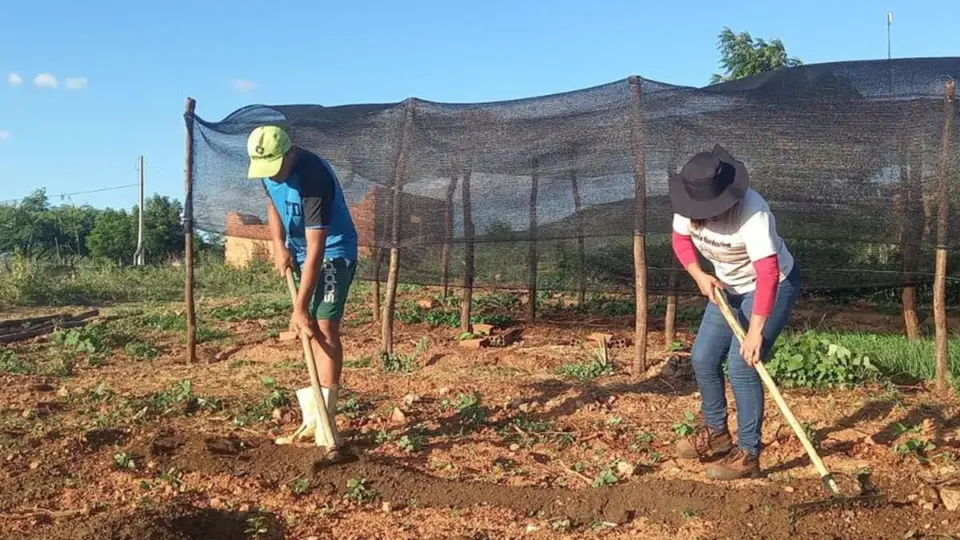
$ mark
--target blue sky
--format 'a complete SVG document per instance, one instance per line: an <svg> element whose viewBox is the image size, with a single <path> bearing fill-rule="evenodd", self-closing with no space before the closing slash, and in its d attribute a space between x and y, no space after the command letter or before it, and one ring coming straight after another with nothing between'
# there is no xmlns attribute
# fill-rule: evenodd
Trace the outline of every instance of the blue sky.
<svg viewBox="0 0 960 540"><path fill-rule="evenodd" d="M756 38L782 38L790 54L810 63L886 57L886 13L893 10L893 57L960 56L955 22L960 19L960 4L943 0L809 0L781 12L774 2L548 0L461 2L432 0L327 2L291 0L286 2L212 1L35 0L4 5L0 50L0 200L17 199L43 186L56 204L61 199L56 195L134 183L136 156L145 155L147 191L183 198L183 107L186 96L197 98L197 115L214 121L247 104L315 103L324 105L398 101L410 96L436 101L465 102L510 99L572 90L618 80L632 74L675 84L702 86L719 69L715 38L723 26L749 31ZM136 203L135 188L72 196L72 203L128 207Z"/></svg>

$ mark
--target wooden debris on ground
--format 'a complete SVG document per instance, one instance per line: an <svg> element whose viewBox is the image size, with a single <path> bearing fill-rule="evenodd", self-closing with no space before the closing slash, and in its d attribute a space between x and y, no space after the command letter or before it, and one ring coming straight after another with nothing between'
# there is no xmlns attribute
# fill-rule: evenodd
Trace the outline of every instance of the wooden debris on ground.
<svg viewBox="0 0 960 540"><path fill-rule="evenodd" d="M83 326L100 315L98 310L92 310L75 315L68 313L63 313L41 317L0 321L0 343L10 343L50 334L58 330L74 328Z"/></svg>

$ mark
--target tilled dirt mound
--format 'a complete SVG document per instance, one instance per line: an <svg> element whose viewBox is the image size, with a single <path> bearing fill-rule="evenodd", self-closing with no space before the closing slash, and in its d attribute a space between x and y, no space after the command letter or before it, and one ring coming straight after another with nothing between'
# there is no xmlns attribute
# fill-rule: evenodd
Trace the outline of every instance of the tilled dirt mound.
<svg viewBox="0 0 960 540"><path fill-rule="evenodd" d="M770 484L733 487L689 481L636 477L627 483L601 489L574 490L557 488L519 487L440 479L385 461L356 458L335 464L325 463L321 452L312 447L278 446L265 440L213 437L167 433L156 437L144 452L181 470L253 478L266 485L281 485L300 477L309 478L328 493L345 494L347 479L361 479L385 501L417 500L421 505L440 508L453 508L480 505L512 509L528 515L541 515L547 518L568 519L576 527L600 521L623 524L641 516L658 523L674 526L693 515L715 524L715 538L901 538L920 521L938 523L949 516L941 511L919 516L916 507L892 502L879 508L837 509L822 511L799 520L796 533L791 533L787 518L788 504L824 498L824 491L817 481L797 482L795 492L787 494Z"/></svg>
<svg viewBox="0 0 960 540"><path fill-rule="evenodd" d="M240 513L197 508L185 502L174 502L157 508L141 509L131 512L95 515L84 520L65 520L45 529L40 533L19 538L54 540L238 540L251 538L251 526L262 533L256 538L274 540L284 539L283 527L274 516L267 514Z"/></svg>

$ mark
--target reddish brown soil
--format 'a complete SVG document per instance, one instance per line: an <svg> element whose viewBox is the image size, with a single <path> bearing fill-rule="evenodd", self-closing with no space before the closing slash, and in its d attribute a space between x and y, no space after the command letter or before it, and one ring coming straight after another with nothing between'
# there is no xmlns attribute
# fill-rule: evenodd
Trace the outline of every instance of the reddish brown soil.
<svg viewBox="0 0 960 540"><path fill-rule="evenodd" d="M852 475L866 468L890 502L877 508L835 508L801 518L793 535L787 522L788 505L823 498L826 494L796 438L770 401L765 431L764 478L721 484L705 479L702 464L672 460L674 425L699 406L695 387L688 379L663 375L660 360L642 377L629 374L630 350L612 350L615 373L585 383L555 374L564 363L585 361L592 353L572 340L602 330L629 337L629 321L617 319L559 320L525 329L523 341L505 349L464 350L453 341L454 331L432 330L424 326L400 326L397 333L399 353L410 353L423 335L430 341L411 373L384 373L377 364L345 369L341 405L355 400L336 420L353 453L343 463L325 463L312 445L275 446L272 438L295 428L300 418L295 402L239 427L233 420L270 393L260 379L267 375L288 392L307 384L298 343L270 339L256 322L222 324L240 348L224 342L203 344L210 359L219 351L233 350L227 359L186 366L177 336L151 335L165 350L153 361L133 361L118 351L97 367L80 364L70 378L0 375L0 538L89 539L302 538L704 538L897 538L960 534L960 515L945 509L936 492L957 476L957 403L939 400L916 388L785 393L797 418L810 424L828 468L835 472L845 494L858 493ZM346 326L345 344L349 360L376 357L376 328L353 323ZM897 426L922 426L922 435L936 445L927 463L892 451L907 438ZM189 378L194 399L141 415L144 400ZM479 391L482 422L466 429L456 409L461 396ZM618 460L630 464L634 472L608 478L610 486L590 485ZM19 356L48 360L48 345L41 341L17 346ZM371 499L356 501L347 484L362 479ZM223 410L207 410L197 397L222 399ZM650 351L663 350L662 336L652 334ZM400 444L403 437L421 440L419 449ZM405 412L402 420L393 417L396 405Z"/></svg>

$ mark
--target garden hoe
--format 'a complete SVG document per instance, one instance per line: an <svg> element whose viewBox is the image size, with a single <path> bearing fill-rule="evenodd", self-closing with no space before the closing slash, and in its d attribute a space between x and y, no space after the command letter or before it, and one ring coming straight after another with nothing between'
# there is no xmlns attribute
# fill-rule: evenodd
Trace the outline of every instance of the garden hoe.
<svg viewBox="0 0 960 540"><path fill-rule="evenodd" d="M788 506L788 520L792 533L797 518L816 511L833 507L848 508L877 507L886 501L886 497L870 484L865 473L859 476L860 495L850 497L843 496L832 475L826 468L803 429L788 407L777 387L762 363L757 363L755 367L759 375L781 411L802 444L806 452L816 468L830 496L826 499L796 504ZM715 297L718 307L740 343L742 343L746 335L745 331L727 301L725 293L717 287Z"/></svg>
<svg viewBox="0 0 960 540"><path fill-rule="evenodd" d="M302 333L298 332L301 340L312 389L315 411L309 410L309 399L303 399L308 396L301 395L302 390L297 392L302 411L304 422L294 435L277 439L277 444L287 444L297 439L305 430L310 428L311 417L315 415L314 441L317 447L326 447L328 454L338 450L331 419L328 415L317 372L312 348L309 337ZM292 302L296 305L297 295L297 290L292 271L289 267L286 272L286 279Z"/></svg>

